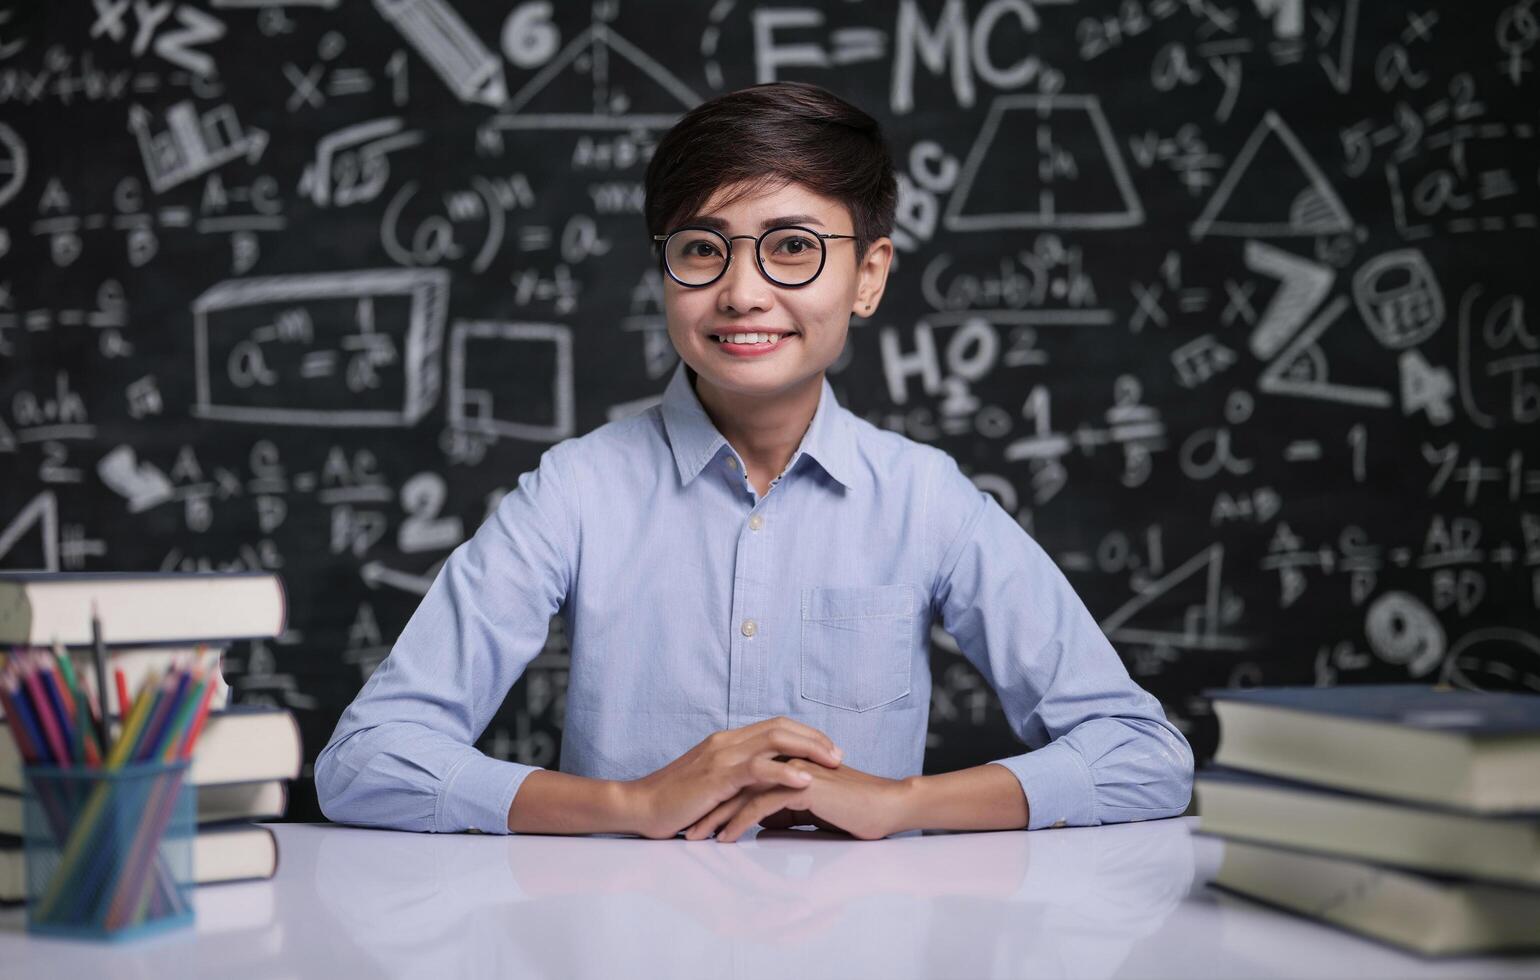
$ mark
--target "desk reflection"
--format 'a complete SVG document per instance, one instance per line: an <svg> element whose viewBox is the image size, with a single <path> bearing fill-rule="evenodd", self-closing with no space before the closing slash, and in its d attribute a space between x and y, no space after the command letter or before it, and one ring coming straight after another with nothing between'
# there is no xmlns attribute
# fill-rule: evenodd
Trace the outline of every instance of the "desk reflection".
<svg viewBox="0 0 1540 980"><path fill-rule="evenodd" d="M734 844L598 835L575 837L548 835L420 835L338 828L313 835L315 890L352 945L396 975L461 975L512 970L535 976L615 977L634 973L783 977L789 969L806 976L1113 976L1139 940L1155 932L1194 886L1194 844L1184 821L1174 819L1095 828L929 835L861 841L819 831L760 830Z"/></svg>

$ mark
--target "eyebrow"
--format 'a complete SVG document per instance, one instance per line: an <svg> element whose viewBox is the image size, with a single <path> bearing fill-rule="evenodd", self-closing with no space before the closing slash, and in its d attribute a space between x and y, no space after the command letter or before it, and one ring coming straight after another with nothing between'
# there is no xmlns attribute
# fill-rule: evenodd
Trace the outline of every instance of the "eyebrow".
<svg viewBox="0 0 1540 980"><path fill-rule="evenodd" d="M762 232L771 228L783 225L814 225L822 228L824 223L814 216L803 214L795 214L765 219L758 228ZM682 225L701 225L719 230L724 232L728 230L728 222L720 217L713 216L697 215L683 222Z"/></svg>

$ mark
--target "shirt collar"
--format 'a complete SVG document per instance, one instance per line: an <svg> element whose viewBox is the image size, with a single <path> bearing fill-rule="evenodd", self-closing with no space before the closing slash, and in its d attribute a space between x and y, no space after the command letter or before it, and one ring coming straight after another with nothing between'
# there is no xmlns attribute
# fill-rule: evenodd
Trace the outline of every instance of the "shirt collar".
<svg viewBox="0 0 1540 980"><path fill-rule="evenodd" d="M681 480L687 484L712 460L727 441L711 421L691 383L688 366L681 359L661 400L662 416ZM829 381L825 376L817 409L799 448L788 465L788 471L802 453L810 456L832 477L847 488L853 487L853 438L846 411L838 402Z"/></svg>

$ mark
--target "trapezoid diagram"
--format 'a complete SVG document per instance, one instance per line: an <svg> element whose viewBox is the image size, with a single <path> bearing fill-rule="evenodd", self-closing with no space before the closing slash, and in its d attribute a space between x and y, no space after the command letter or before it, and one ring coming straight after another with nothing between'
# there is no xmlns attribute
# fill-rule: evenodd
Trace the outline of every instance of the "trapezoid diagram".
<svg viewBox="0 0 1540 980"><path fill-rule="evenodd" d="M942 220L950 231L973 231L1022 228L1065 229L1125 228L1143 224L1145 214L1097 97L1016 95L995 98L968 154Z"/></svg>

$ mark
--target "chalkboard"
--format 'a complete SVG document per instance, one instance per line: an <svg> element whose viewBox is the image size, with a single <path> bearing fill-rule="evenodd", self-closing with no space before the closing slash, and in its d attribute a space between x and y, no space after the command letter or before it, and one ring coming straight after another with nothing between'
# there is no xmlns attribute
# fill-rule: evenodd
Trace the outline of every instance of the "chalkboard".
<svg viewBox="0 0 1540 980"><path fill-rule="evenodd" d="M288 705L301 720L309 760L407 620L439 566L549 445L652 406L675 365L641 213L643 171L656 140L685 110L717 93L776 78L823 84L881 119L901 170L896 260L883 306L852 333L829 378L842 403L867 420L948 450L1059 562L1126 662L1207 759L1215 744L1205 686L1408 680L1540 692L1540 329L1534 314L1539 176L1536 4L1258 0L1042 2L472 4L463 0L94 0L89 4L0 3L0 547L0 567L64 570L273 568L289 586L292 629L276 642L236 646L225 664L235 700ZM938 627L927 773L952 770L1018 750L993 693ZM557 768L568 655L559 615L546 646L479 742L489 755ZM302 780L290 816L315 820L314 794Z"/></svg>

